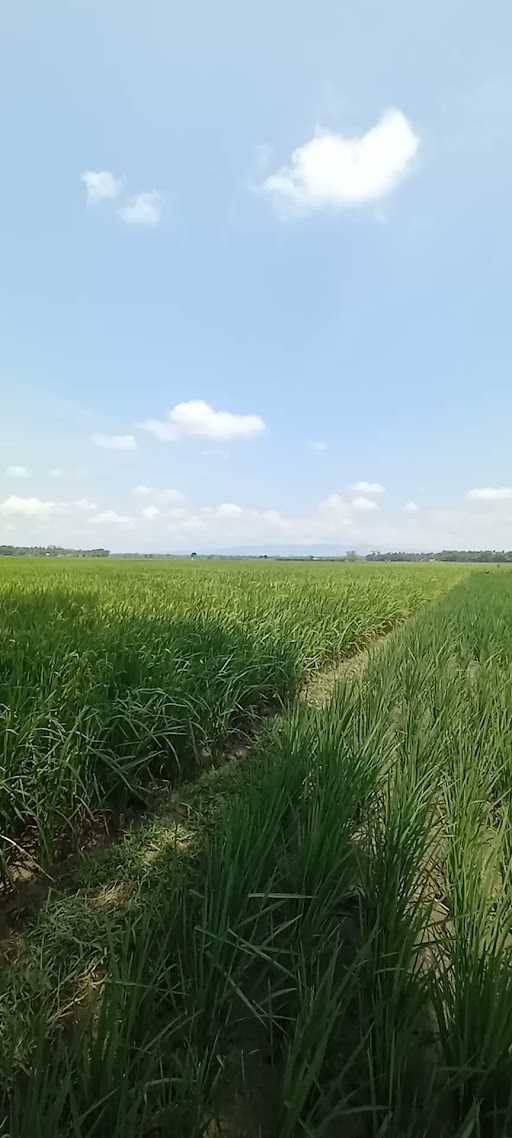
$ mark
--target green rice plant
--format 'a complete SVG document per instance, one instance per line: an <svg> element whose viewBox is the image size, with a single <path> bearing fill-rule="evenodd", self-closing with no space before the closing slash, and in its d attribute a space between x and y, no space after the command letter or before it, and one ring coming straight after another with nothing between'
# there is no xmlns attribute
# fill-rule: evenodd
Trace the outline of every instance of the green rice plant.
<svg viewBox="0 0 512 1138"><path fill-rule="evenodd" d="M365 671L342 680L333 699L324 708L295 707L264 729L246 761L219 782L214 810L196 812L200 835L190 845L186 871L175 877L176 849L165 847L155 888L140 884L140 896L123 921L106 921L87 972L82 941L75 952L77 926L59 934L58 905L52 924L61 990L36 996L32 1035L0 1093L8 1138L116 1135L252 1138L508 1138L511 1129L512 915L510 811L512 734L512 577L477 573L435 600L370 654ZM133 649L141 645L144 668L159 670L159 686L133 687L141 660L130 650L110 676L109 701L120 696L117 683L126 680L117 718L107 720L101 704L94 708L103 748L97 768L92 750L80 773L80 792L91 810L91 782L98 778L97 795L144 792L145 776L165 770L165 746L178 773L211 761L244 712L261 714L261 690L271 702L284 675L291 692L321 657L316 635L330 660L329 610L332 618L340 597L327 572L310 590L309 569L251 567L238 593L235 570L200 567L191 593L202 617L179 617L181 643L170 650L177 681L172 704L163 680L166 616L154 618L156 663L144 649L147 614L134 623ZM352 570L344 594L345 650L368 643L377 628L404 615L391 585L373 605L370 624L356 604L374 581ZM207 611L226 587L221 633L210 627ZM137 604L155 607L154 578L143 572ZM118 636L125 646L135 598L125 594ZM37 925L32 934L35 955L45 951ZM307 632L291 623L293 602ZM416 577L407 604L418 604ZM91 990L76 983L87 973Z"/></svg>
<svg viewBox="0 0 512 1138"><path fill-rule="evenodd" d="M3 637L0 668L0 833L11 839L23 835L22 844L49 863L84 834L95 811L141 802L152 779L174 782L215 761L234 733L247 729L270 708L285 704L312 670L357 649L410 614L420 604L451 586L462 575L459 567L399 567L206 563L52 562L20 558L0 566L0 629Z"/></svg>

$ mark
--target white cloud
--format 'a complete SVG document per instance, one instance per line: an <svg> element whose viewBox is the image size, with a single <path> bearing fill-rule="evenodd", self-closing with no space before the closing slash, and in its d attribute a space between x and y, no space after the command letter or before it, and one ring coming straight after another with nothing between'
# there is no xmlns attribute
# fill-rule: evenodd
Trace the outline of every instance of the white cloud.
<svg viewBox="0 0 512 1138"><path fill-rule="evenodd" d="M419 138L403 113L395 108L384 112L378 123L361 136L347 137L338 134L317 132L314 138L292 152L290 165L283 167L264 181L263 189L293 205L303 208L318 208L329 205L340 206L377 200L394 188L405 173L418 148Z"/></svg>
<svg viewBox="0 0 512 1138"><path fill-rule="evenodd" d="M162 441L174 441L182 436L210 438L216 440L226 440L247 437L260 433L266 429L265 421L257 414L237 414L226 411L215 411L209 404L202 400L193 400L175 405L167 414L164 420L149 419L142 423L141 427Z"/></svg>
<svg viewBox="0 0 512 1138"><path fill-rule="evenodd" d="M88 202L93 203L105 200L113 200L117 198L122 188L122 180L116 177L109 171L84 171L80 176L82 181L85 185Z"/></svg>
<svg viewBox="0 0 512 1138"><path fill-rule="evenodd" d="M217 507L217 515L222 518L238 518L243 515L243 509L239 506L233 503L223 503Z"/></svg>
<svg viewBox="0 0 512 1138"><path fill-rule="evenodd" d="M49 470L49 477L53 479L61 479L64 475L64 471L60 468L56 467Z"/></svg>
<svg viewBox="0 0 512 1138"><path fill-rule="evenodd" d="M183 501L183 496L180 491L174 488L164 488L160 489L143 484L137 486L132 489L131 493L138 497L152 497L163 503L172 504L176 504Z"/></svg>
<svg viewBox="0 0 512 1138"><path fill-rule="evenodd" d="M120 216L125 223L133 225L157 226L160 222L163 205L163 197L158 191L148 191L134 194L129 197L126 202L118 211Z"/></svg>
<svg viewBox="0 0 512 1138"><path fill-rule="evenodd" d="M144 517L149 520L153 520L160 516L160 510L155 506L151 505L144 508L141 512Z"/></svg>
<svg viewBox="0 0 512 1138"><path fill-rule="evenodd" d="M363 496L358 496L353 501L353 509L359 512L372 512L378 510L379 507L375 501Z"/></svg>
<svg viewBox="0 0 512 1138"><path fill-rule="evenodd" d="M5 477L13 479L26 479L30 477L30 472L28 468L24 466L20 465L11 465L6 468L5 473Z"/></svg>
<svg viewBox="0 0 512 1138"><path fill-rule="evenodd" d="M350 500L338 493L333 493L319 503L319 509L324 513L328 513L335 514L339 516L347 516L350 511Z"/></svg>
<svg viewBox="0 0 512 1138"><path fill-rule="evenodd" d="M385 492L385 488L380 483L374 482L369 482L362 480L364 481L359 481L353 484L352 489L355 492L370 495L383 495Z"/></svg>
<svg viewBox="0 0 512 1138"><path fill-rule="evenodd" d="M90 524L105 526L111 525L116 526L121 526L129 528L133 528L133 518L117 513L114 509L109 509L92 516L89 520Z"/></svg>
<svg viewBox="0 0 512 1138"><path fill-rule="evenodd" d="M312 441L308 443L309 448L316 453L320 453L324 452L328 449L326 441L319 440L317 441Z"/></svg>
<svg viewBox="0 0 512 1138"><path fill-rule="evenodd" d="M97 504L94 502L92 502L86 498L82 498L80 499L74 500L69 504L73 507L78 510L89 512L97 509Z"/></svg>
<svg viewBox="0 0 512 1138"><path fill-rule="evenodd" d="M137 444L134 436L130 434L126 435L109 435L101 433L95 433L91 435L91 440L94 445L101 448L122 451L130 451L137 449Z"/></svg>
<svg viewBox="0 0 512 1138"><path fill-rule="evenodd" d="M44 501L36 497L24 498L16 496L10 496L0 504L0 514L7 517L29 517L40 518L54 515L59 512L60 508L58 504L52 501Z"/></svg>
<svg viewBox="0 0 512 1138"><path fill-rule="evenodd" d="M419 505L415 501L409 500L404 503L403 509L405 513L417 513L420 509Z"/></svg>
<svg viewBox="0 0 512 1138"><path fill-rule="evenodd" d="M467 494L468 501L485 501L492 502L507 501L512 499L512 487L508 486L502 486L498 487L487 487L471 489Z"/></svg>

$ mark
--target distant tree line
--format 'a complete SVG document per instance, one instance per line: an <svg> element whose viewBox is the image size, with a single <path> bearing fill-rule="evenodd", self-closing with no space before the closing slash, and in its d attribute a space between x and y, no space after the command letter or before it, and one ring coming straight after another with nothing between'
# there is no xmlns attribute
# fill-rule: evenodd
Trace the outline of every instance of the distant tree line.
<svg viewBox="0 0 512 1138"><path fill-rule="evenodd" d="M421 553L395 552L373 552L364 557L367 562L392 562L396 561L413 562L462 562L493 563L512 562L512 551L480 550L444 550L440 552Z"/></svg>
<svg viewBox="0 0 512 1138"><path fill-rule="evenodd" d="M31 547L8 545L0 545L0 556L21 556L44 557L109 557L109 550L103 548L85 549L70 549L53 545L41 547L39 546Z"/></svg>

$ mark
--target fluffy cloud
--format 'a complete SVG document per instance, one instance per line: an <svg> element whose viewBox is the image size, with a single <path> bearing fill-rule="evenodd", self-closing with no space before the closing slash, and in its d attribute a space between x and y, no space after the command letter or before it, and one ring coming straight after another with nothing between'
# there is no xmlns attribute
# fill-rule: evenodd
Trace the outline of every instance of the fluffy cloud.
<svg viewBox="0 0 512 1138"><path fill-rule="evenodd" d="M319 503L319 509L321 514L325 515L329 514L335 516L340 519L347 519L350 513L351 505L351 499L339 493L333 493Z"/></svg>
<svg viewBox="0 0 512 1138"><path fill-rule="evenodd" d="M215 411L209 404L202 400L193 400L175 405L167 414L164 420L148 419L141 424L141 428L152 434L161 441L175 441L181 437L199 437L222 441L247 437L260 433L265 430L264 420L257 414L237 414L227 411Z"/></svg>
<svg viewBox="0 0 512 1138"><path fill-rule="evenodd" d="M353 499L352 503L354 510L361 512L372 512L377 511L379 507L374 500L363 496L358 496Z"/></svg>
<svg viewBox="0 0 512 1138"><path fill-rule="evenodd" d="M275 196L301 208L319 208L325 206L343 206L377 200L394 188L406 172L418 148L419 138L401 110L392 109L385 112L378 123L361 136L345 137L339 134L317 132L314 138L296 149L292 154L290 164L283 167L264 181L263 189Z"/></svg>
<svg viewBox="0 0 512 1138"><path fill-rule="evenodd" d="M145 496L149 496L152 492L149 486L141 484L133 488L131 492L133 495L141 497Z"/></svg>
<svg viewBox="0 0 512 1138"><path fill-rule="evenodd" d="M128 543L132 549L185 552L195 548L199 550L258 548L262 551L276 549L312 552L323 547L329 549L434 550L444 548L512 548L512 495L497 500L477 499L485 508L476 509L473 497L447 508L416 507L416 503L406 502L401 508L385 509L379 500L366 494L354 494L353 487L332 493L307 512L285 513L273 508L254 508L235 501L222 501L218 504L188 504L174 491L156 491L148 487L151 496L141 495L139 517L130 516L119 502L97 505L86 497L67 501L13 495L0 502L0 525L12 541L37 544L44 529L44 542L74 546L84 545L84 520L91 535L95 529L102 532L102 543L117 551L126 550Z"/></svg>
<svg viewBox="0 0 512 1138"><path fill-rule="evenodd" d="M24 466L20 465L11 465L6 468L5 473L5 477L13 479L26 479L30 477L30 472L28 468Z"/></svg>
<svg viewBox="0 0 512 1138"><path fill-rule="evenodd" d="M127 201L119 210L119 215L125 223L132 225L157 226L160 222L163 205L163 197L158 191L148 191L134 194L128 197Z"/></svg>
<svg viewBox="0 0 512 1138"><path fill-rule="evenodd" d="M493 487L487 487L471 489L467 494L467 500L472 501L499 502L512 500L512 487L507 486Z"/></svg>
<svg viewBox="0 0 512 1138"><path fill-rule="evenodd" d="M89 520L90 524L104 526L112 525L115 527L121 527L132 528L134 523L133 518L129 516L120 514L111 508L91 516Z"/></svg>
<svg viewBox="0 0 512 1138"><path fill-rule="evenodd" d="M101 433L95 433L91 435L91 440L94 445L100 448L109 449L119 451L133 451L138 447L134 436L130 434L124 435L109 435Z"/></svg>
<svg viewBox="0 0 512 1138"><path fill-rule="evenodd" d="M4 500L0 505L0 514L5 517L36 518L42 518L51 516L59 513L61 508L59 504L52 501L45 501L36 497L24 498L13 495Z"/></svg>
<svg viewBox="0 0 512 1138"><path fill-rule="evenodd" d="M352 489L355 492L370 495L382 495L385 493L385 489L380 483L364 481L359 481L353 484Z"/></svg>
<svg viewBox="0 0 512 1138"><path fill-rule="evenodd" d="M243 509L239 506L233 503L222 503L217 509L217 516L221 518L240 518L243 514Z"/></svg>
<svg viewBox="0 0 512 1138"><path fill-rule="evenodd" d="M122 180L116 177L109 171L84 171L81 175L81 180L85 186L88 202L93 203L99 202L105 200L113 200L117 198L121 191L122 187Z"/></svg>

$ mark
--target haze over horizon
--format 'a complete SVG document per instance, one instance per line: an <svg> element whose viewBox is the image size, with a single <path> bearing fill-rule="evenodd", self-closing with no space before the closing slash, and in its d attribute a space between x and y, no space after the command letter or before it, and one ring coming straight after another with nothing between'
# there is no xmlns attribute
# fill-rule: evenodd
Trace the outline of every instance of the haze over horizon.
<svg viewBox="0 0 512 1138"><path fill-rule="evenodd" d="M386 549L410 551L512 547L512 464L510 449L512 331L508 309L512 262L508 220L512 175L511 9L501 1L485 10L435 0L428 8L367 0L341 7L330 0L242 8L229 0L174 9L160 0L146 4L79 0L63 9L23 0L4 11L0 79L6 111L3 140L1 313L0 544L82 546L148 552Z"/></svg>

